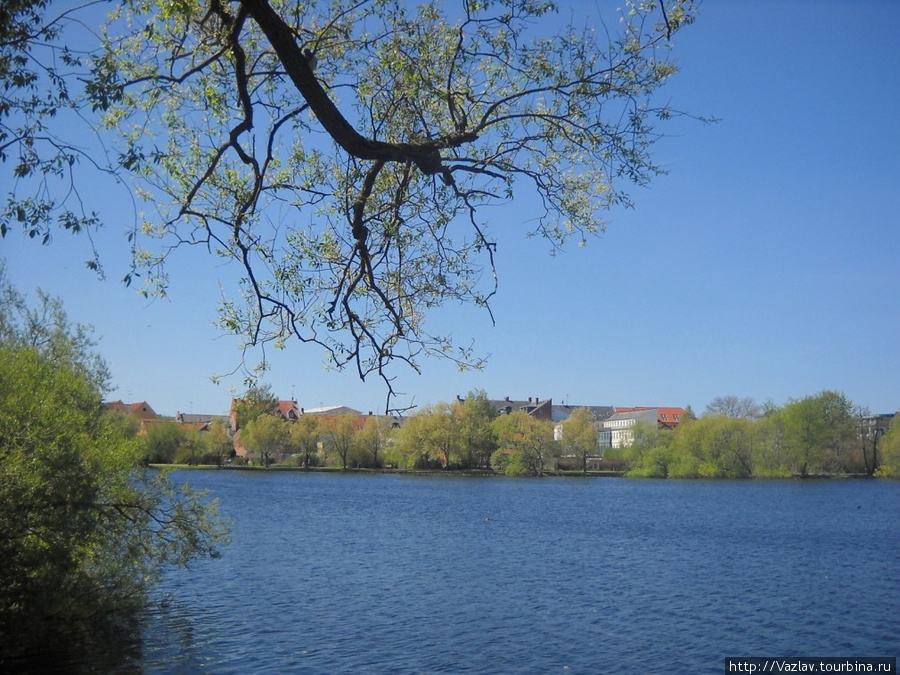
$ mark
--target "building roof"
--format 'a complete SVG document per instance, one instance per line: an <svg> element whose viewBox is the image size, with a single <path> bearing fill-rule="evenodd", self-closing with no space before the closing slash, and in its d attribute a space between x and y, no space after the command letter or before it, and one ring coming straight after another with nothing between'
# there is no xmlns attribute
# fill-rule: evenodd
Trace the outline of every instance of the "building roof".
<svg viewBox="0 0 900 675"><path fill-rule="evenodd" d="M175 417L176 421L182 424L191 424L210 423L215 419L221 417L225 417L220 415L202 414L184 413L178 412Z"/></svg>
<svg viewBox="0 0 900 675"><path fill-rule="evenodd" d="M107 409L127 414L134 415L143 419L152 419L157 417L157 415L150 405L145 401L130 403L125 403L120 400L108 402L104 405Z"/></svg>
<svg viewBox="0 0 900 675"><path fill-rule="evenodd" d="M615 413L616 409L612 406L598 406L576 405L560 405L558 404L553 406L554 414L554 419L566 419L576 410L580 408L584 408L588 410L593 418L594 422L601 422L607 419Z"/></svg>
<svg viewBox="0 0 900 675"><path fill-rule="evenodd" d="M502 399L489 399L490 404L499 412L511 412L521 410L528 411L542 404L540 399L536 397L532 398L530 397L526 400L511 399L509 396Z"/></svg>
<svg viewBox="0 0 900 675"><path fill-rule="evenodd" d="M683 408L677 407L668 407L664 408L658 408L658 422L663 425L668 427L673 428L679 424L685 412Z"/></svg>
<svg viewBox="0 0 900 675"><path fill-rule="evenodd" d="M318 415L329 415L333 416L342 415L363 416L363 412L344 406L319 406L321 407L307 408L301 408L300 410L301 414Z"/></svg>
<svg viewBox="0 0 900 675"><path fill-rule="evenodd" d="M297 402L293 400L279 400L274 411L275 414L289 420L297 420L302 413L301 409L297 406Z"/></svg>
<svg viewBox="0 0 900 675"><path fill-rule="evenodd" d="M622 419L632 413L640 413L650 411L656 411L657 422L661 425L671 428L673 428L679 424L685 412L683 408L677 407L637 407L615 407L616 414L608 419Z"/></svg>
<svg viewBox="0 0 900 675"><path fill-rule="evenodd" d="M553 408L552 399L548 398L543 401L537 397L524 400L513 400L506 396L503 400L495 399L489 399L489 402L496 414L507 414L518 411L522 411L538 419L552 421L553 415Z"/></svg>
<svg viewBox="0 0 900 675"><path fill-rule="evenodd" d="M629 420L642 421L652 423L653 419L658 419L656 409L650 408L639 408L622 410L617 408L618 412L614 413L604 420L604 424L611 423L622 420Z"/></svg>

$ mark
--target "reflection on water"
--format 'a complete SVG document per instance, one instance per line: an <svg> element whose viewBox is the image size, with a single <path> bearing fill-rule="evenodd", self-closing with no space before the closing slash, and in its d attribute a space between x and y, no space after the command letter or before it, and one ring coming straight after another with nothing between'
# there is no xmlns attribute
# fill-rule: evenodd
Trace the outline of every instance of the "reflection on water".
<svg viewBox="0 0 900 675"><path fill-rule="evenodd" d="M221 558L168 574L161 592L175 599L146 613L142 629L117 661L95 662L89 672L331 673L514 672L721 672L725 657L760 655L801 656L892 656L900 652L900 483L868 481L655 482L614 479L554 479L526 480L223 472L174 474L220 496L222 513L235 519L231 543Z"/></svg>
<svg viewBox="0 0 900 675"><path fill-rule="evenodd" d="M120 615L107 620L72 623L48 622L37 622L6 627L0 637L3 643L0 652L0 673L142 673L141 634L145 625L143 616Z"/></svg>

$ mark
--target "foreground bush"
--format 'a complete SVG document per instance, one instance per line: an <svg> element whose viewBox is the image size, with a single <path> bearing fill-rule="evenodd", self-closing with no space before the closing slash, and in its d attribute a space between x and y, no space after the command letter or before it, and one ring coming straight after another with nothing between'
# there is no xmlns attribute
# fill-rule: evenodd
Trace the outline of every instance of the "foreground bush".
<svg viewBox="0 0 900 675"><path fill-rule="evenodd" d="M213 504L206 503L201 494L186 488L176 489L163 473L142 469L143 446L121 416L105 413L101 401L108 374L102 360L91 351L92 344L83 328L69 326L59 304L43 296L41 310L29 311L21 297L4 284L0 267L0 443L0 643L6 653L14 646L11 634L86 620L96 621L140 606L165 564L183 565L195 557L216 555L216 545L225 539L225 531Z"/></svg>

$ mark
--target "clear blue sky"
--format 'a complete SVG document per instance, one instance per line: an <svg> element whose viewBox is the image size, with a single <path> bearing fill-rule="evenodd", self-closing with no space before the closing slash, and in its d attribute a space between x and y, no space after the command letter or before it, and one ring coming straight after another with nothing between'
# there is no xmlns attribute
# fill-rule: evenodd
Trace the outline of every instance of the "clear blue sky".
<svg viewBox="0 0 900 675"><path fill-rule="evenodd" d="M519 203L492 216L491 226L499 241L500 291L493 304L497 325L476 308L447 307L434 318L492 357L483 372L459 373L447 363L427 361L422 375L400 370L395 389L408 395L399 401L421 405L482 388L493 398L538 396L572 404L692 406L699 413L714 396L733 394L778 403L833 388L877 413L900 408L900 176L900 3L895 0L706 0L697 23L677 36L675 54L682 69L665 90L675 107L722 119L713 127L680 119L656 148L656 159L670 171L648 189L634 189L635 210L610 212L611 225L603 237L550 258L546 244L524 238L526 210ZM117 388L109 397L147 401L160 413L225 413L233 393L244 391L239 376L212 385L209 375L233 370L240 357L233 340L212 328L219 285L230 273L199 250L180 254L171 272L170 298L150 303L116 281L127 271L127 245L113 221L97 241L110 279L102 283L82 265L89 248L83 239L58 234L50 247L42 247L13 231L0 245L12 282L23 291L39 287L63 298L71 319L94 325ZM361 384L353 373L325 372L320 352L297 343L273 357L273 370L265 379L282 399L292 395L305 407L343 404L366 411L383 410L385 390L379 379ZM127 203L112 191L102 198L132 217Z"/></svg>

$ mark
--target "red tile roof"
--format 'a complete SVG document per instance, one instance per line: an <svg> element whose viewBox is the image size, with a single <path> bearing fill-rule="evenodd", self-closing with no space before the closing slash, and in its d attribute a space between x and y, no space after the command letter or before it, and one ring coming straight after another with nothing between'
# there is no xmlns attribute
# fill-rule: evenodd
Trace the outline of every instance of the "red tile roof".
<svg viewBox="0 0 900 675"><path fill-rule="evenodd" d="M288 420L296 420L301 414L296 402L292 400L279 400L276 407L275 413Z"/></svg>
<svg viewBox="0 0 900 675"><path fill-rule="evenodd" d="M150 405L145 401L130 403L125 403L120 400L112 402L107 402L105 405L107 409L148 419L157 417L157 415Z"/></svg>

